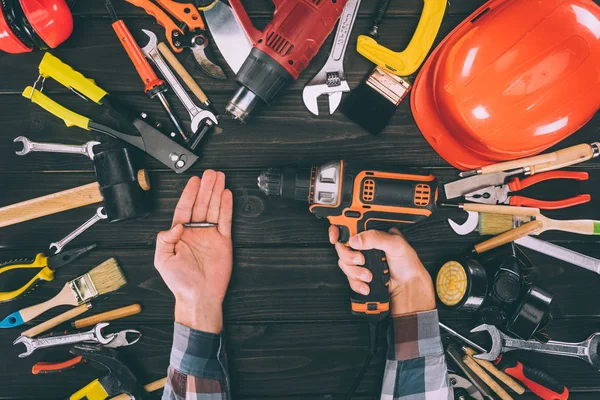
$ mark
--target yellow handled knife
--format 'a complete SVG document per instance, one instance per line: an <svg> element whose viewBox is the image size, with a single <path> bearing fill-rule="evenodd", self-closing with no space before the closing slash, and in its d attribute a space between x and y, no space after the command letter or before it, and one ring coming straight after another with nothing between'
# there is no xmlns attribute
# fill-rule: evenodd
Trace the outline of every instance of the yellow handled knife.
<svg viewBox="0 0 600 400"><path fill-rule="evenodd" d="M73 261L89 251L95 248L95 244L89 246L64 252L54 256L48 257L41 253L37 254L33 262L26 264L21 260L8 262L0 265L0 280L4 274L10 271L21 270L26 270L30 269L39 270L26 284L15 290L4 292L0 292L0 303L11 301L28 293L36 287L43 281L53 281L55 270Z"/></svg>

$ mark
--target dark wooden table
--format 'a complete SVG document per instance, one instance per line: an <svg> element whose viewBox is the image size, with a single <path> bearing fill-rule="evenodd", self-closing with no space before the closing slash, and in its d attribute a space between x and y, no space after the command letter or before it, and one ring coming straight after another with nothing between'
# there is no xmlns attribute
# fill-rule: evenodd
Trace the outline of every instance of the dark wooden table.
<svg viewBox="0 0 600 400"><path fill-rule="evenodd" d="M98 250L59 272L56 278L21 301L0 305L0 316L51 297L66 281L82 274L111 255L117 257L129 280L129 285L96 304L96 313L138 301L144 308L143 313L113 325L140 329L145 335L137 345L122 350L142 381L151 381L166 375L172 336L173 298L153 267L155 233L168 227L177 199L188 178L208 168L224 170L235 199L234 231L235 266L225 307L226 334L234 396L238 399L340 399L361 367L367 344L367 326L349 313L347 281L337 267L336 254L327 241L327 222L315 219L303 204L287 204L262 197L255 182L262 167L319 164L335 159L357 160L374 167L420 166L432 170L443 183L452 179L456 173L427 145L412 119L408 99L400 106L387 130L377 137L369 136L339 113L315 117L306 110L301 99L301 89L324 63L329 48L327 44L298 81L273 105L244 126L224 117L223 132L207 138L202 160L181 177L148 158L157 209L147 219L114 225L100 223L81 237L74 244L98 243ZM95 136L78 128L66 128L62 122L20 96L23 89L34 82L42 54L0 55L0 174L2 206L94 181L93 164L85 157L36 153L23 158L15 155L12 139L21 134L38 141L82 143ZM160 119L165 115L159 104L146 98L137 75L115 35L101 1L80 1L75 10L75 32L54 54L127 103ZM528 250L536 268L529 279L555 294L554 319L547 330L556 340L577 341L600 329L600 276ZM66 351L39 352L24 360L16 357L22 348L10 345L21 329L0 330L0 398L43 399L64 398L102 373L86 365L54 376L32 376L30 367L41 358L59 360L67 357ZM69 232L93 214L95 207L91 206L0 229L1 259L30 257ZM476 233L465 238L454 235L445 220L451 214L441 211L419 225L406 230L407 239L414 245L430 271L478 240ZM523 353L522 357L567 383L575 399L597 399L600 395L600 373L579 360ZM547 214L553 218L600 218L600 167L592 161L574 169L590 171L590 180L582 184L540 185L528 193L543 198L555 198L580 190L597 198L595 203ZM401 50L411 38L423 5L421 0L393 1L382 30L382 43ZM373 399L379 396L386 344L382 334L379 350L358 392L357 399ZM212 81L196 69L193 75L221 110L236 86L230 70L226 82ZM162 29L136 8L119 0L114 3L136 36L143 27L162 35ZM442 37L481 4L484 0L458 0L450 5L438 38ZM600 257L598 241L592 237L550 233L545 238L590 255ZM58 101L81 112L90 113L93 107L58 85L48 82L45 89ZM351 87L355 87L369 68L369 63L350 48L345 65ZM575 135L562 142L560 147L598 140L597 116ZM268 0L245 1L258 26L266 24L273 8ZM375 0L364 0L354 29L353 40L370 25ZM442 313L442 319L465 333L474 323L468 315ZM185 115L176 98L171 99L181 117ZM58 313L62 308L35 320L35 324ZM182 56L184 63L191 65L191 56Z"/></svg>

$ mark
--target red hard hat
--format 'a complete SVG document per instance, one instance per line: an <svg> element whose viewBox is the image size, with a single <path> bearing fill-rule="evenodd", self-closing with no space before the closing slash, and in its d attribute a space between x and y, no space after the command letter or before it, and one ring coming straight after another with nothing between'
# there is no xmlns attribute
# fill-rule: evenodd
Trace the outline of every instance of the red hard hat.
<svg viewBox="0 0 600 400"><path fill-rule="evenodd" d="M2 0L0 8L0 49L9 53L19 53L28 52L35 48L40 49L54 48L69 37L73 29L73 21L71 13L65 0Z"/></svg>
<svg viewBox="0 0 600 400"><path fill-rule="evenodd" d="M573 133L586 123L600 107L600 7L590 0L492 0L485 4L449 34L434 51L424 65L415 81L411 97L412 112L419 128L432 147L448 162L460 170L472 169L498 162L534 155L555 144Z"/></svg>

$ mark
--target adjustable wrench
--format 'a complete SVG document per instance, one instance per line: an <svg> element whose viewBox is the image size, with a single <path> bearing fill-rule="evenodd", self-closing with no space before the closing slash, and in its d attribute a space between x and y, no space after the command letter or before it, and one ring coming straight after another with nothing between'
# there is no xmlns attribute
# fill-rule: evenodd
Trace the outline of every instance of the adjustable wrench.
<svg viewBox="0 0 600 400"><path fill-rule="evenodd" d="M81 145L73 145L50 143L44 143L34 142L24 136L19 136L14 139L13 142L21 142L23 145L23 149L19 151L16 151L16 154L22 156L34 152L48 152L57 153L80 154L84 155L93 160L94 156L93 147L102 143L95 141L91 141Z"/></svg>
<svg viewBox="0 0 600 400"><path fill-rule="evenodd" d="M305 87L303 91L303 101L308 110L315 115L319 115L319 112L317 99L324 94L328 94L330 115L334 113L341 102L343 92L351 92L347 82L344 70L344 57L345 53L360 4L361 0L349 0L346 4L342 14L339 20L338 27L329 57L324 66L312 79Z"/></svg>
<svg viewBox="0 0 600 400"><path fill-rule="evenodd" d="M510 337L498 330L495 326L484 324L471 329L471 333L487 331L490 335L492 339L492 350L473 356L482 360L495 361L502 354L509 351L520 350L524 350L537 352L578 358L583 360L595 368L600 370L600 356L598 352L598 348L600 344L600 332L592 334L587 340L577 343L560 342L551 340L546 343L542 343L535 340L527 340L515 339Z"/></svg>
<svg viewBox="0 0 600 400"><path fill-rule="evenodd" d="M149 37L149 42L142 50L144 55L153 62L184 106L190 117L191 129L193 133L197 132L202 121L206 120L206 124L213 125L217 125L218 121L215 115L210 111L196 106L192 99L169 67L159 51L157 45L158 45L157 36L151 31L143 29L142 31Z"/></svg>
<svg viewBox="0 0 600 400"><path fill-rule="evenodd" d="M55 254L59 254L65 246L92 226L100 220L107 219L107 215L104 207L99 207L96 211L95 215L79 227L65 237L61 240L57 242L51 243L49 247L51 250L55 247Z"/></svg>
<svg viewBox="0 0 600 400"><path fill-rule="evenodd" d="M114 334L103 337L102 330L110 324L108 323L99 323L92 329L90 331L62 336L53 336L35 339L24 336L19 337L13 342L13 346L22 342L25 346L27 350L23 353L19 354L19 358L24 358L32 354L35 350L45 348L85 342L100 343L98 344L107 345L113 341L117 336Z"/></svg>

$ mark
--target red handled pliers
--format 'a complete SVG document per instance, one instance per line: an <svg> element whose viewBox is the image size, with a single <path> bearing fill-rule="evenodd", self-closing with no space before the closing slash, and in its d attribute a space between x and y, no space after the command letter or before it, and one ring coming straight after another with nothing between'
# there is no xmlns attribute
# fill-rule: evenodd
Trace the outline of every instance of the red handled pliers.
<svg viewBox="0 0 600 400"><path fill-rule="evenodd" d="M588 194L581 194L574 197L562 200L552 201L545 201L519 196L511 196L510 193L515 192L544 181L556 179L566 179L583 181L588 180L589 176L587 172L559 171L553 171L538 174L524 179L515 178L505 184L498 186L492 186L469 193L465 195L465 199L472 202L488 204L503 204L515 206L520 206L533 207L546 210L561 209L589 202L592 197Z"/></svg>

